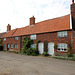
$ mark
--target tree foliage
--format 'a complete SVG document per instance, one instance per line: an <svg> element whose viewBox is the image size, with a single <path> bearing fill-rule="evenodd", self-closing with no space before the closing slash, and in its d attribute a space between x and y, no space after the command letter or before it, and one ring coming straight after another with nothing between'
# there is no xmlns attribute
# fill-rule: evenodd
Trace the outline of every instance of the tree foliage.
<svg viewBox="0 0 75 75"><path fill-rule="evenodd" d="M25 37L23 41L23 47L21 51L21 54L25 54L24 53L28 55L31 55L35 56L39 54L39 52L35 49L37 48L31 48L31 44L35 44L33 42L33 40L29 39L31 38Z"/></svg>

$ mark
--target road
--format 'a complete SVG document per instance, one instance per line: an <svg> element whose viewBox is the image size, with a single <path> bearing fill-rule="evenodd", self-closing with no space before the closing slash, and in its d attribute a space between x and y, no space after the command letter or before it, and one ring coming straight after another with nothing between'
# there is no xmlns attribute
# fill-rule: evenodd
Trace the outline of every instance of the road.
<svg viewBox="0 0 75 75"><path fill-rule="evenodd" d="M62 60L45 57L37 56L30 56L22 55L11 53L4 52L0 52L0 75L75 75L75 61Z"/></svg>

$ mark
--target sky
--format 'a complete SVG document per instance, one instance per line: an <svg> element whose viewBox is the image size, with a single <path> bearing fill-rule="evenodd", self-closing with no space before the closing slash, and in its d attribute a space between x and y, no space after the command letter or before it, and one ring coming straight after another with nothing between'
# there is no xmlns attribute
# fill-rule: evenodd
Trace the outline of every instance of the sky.
<svg viewBox="0 0 75 75"><path fill-rule="evenodd" d="M29 25L29 18L33 16L37 19L35 20L36 24L38 22L54 18L62 16L69 14L70 14L70 5L72 2L72 0L0 0L0 33L2 32L6 32L7 30L7 25L9 24L11 25L11 29L19 28L24 27L28 25Z"/></svg>

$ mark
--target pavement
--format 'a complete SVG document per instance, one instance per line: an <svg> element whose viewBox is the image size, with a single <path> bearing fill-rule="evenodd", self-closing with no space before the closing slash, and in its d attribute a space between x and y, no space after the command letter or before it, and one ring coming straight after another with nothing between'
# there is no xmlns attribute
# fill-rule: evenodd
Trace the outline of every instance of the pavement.
<svg viewBox="0 0 75 75"><path fill-rule="evenodd" d="M56 59L48 57L34 56L29 56L16 54L12 53L4 52L0 52L0 75L75 75L75 61L63 60Z"/></svg>

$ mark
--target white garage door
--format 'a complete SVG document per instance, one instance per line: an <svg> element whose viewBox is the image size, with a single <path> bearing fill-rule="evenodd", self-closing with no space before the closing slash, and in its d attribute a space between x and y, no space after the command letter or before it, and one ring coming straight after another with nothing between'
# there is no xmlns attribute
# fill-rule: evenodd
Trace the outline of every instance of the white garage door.
<svg viewBox="0 0 75 75"><path fill-rule="evenodd" d="M38 43L38 46L39 54L43 54L44 48L44 43Z"/></svg>
<svg viewBox="0 0 75 75"><path fill-rule="evenodd" d="M48 53L49 55L53 55L54 53L54 43L48 43Z"/></svg>

